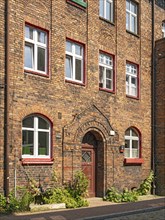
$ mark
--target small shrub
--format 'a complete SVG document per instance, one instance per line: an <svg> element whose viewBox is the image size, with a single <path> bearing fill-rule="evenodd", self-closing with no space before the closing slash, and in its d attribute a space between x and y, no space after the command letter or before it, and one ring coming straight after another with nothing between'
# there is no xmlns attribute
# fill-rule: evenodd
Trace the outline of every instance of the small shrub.
<svg viewBox="0 0 165 220"><path fill-rule="evenodd" d="M122 191L124 192L121 193L116 189L113 187L112 186L109 190L108 188L106 195L103 199L107 201L118 202L133 202L138 200L138 196L141 195L146 195L150 192L152 185L152 184L154 177L153 171L151 171L148 177L141 183L139 188L138 189L128 190L127 188Z"/></svg>
<svg viewBox="0 0 165 220"><path fill-rule="evenodd" d="M88 185L89 183L87 178L83 172L81 171L77 171L74 176L74 178L72 182L70 182L70 183L67 187L67 188L71 195L75 198L78 196L81 197L85 197L87 195L87 191Z"/></svg>
<svg viewBox="0 0 165 220"><path fill-rule="evenodd" d="M122 202L133 202L138 200L138 196L137 192L133 190L134 191L131 191L126 188L126 189L123 190L122 197Z"/></svg>
<svg viewBox="0 0 165 220"><path fill-rule="evenodd" d="M105 195L104 200L109 201L116 202L117 203L122 201L122 196L117 190L115 187L111 187L111 188L107 190L106 197Z"/></svg>
<svg viewBox="0 0 165 220"><path fill-rule="evenodd" d="M146 194L150 193L152 185L154 178L154 174L152 170L149 175L140 185L139 189L137 189L138 194L141 195L148 195Z"/></svg>
<svg viewBox="0 0 165 220"><path fill-rule="evenodd" d="M0 195L0 213L4 213L6 209L6 199L1 193Z"/></svg>

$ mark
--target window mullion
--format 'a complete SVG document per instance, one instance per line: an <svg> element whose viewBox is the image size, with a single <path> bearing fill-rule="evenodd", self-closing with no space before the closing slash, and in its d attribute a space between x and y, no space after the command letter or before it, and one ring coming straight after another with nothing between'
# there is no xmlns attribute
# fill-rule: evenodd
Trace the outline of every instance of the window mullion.
<svg viewBox="0 0 165 220"><path fill-rule="evenodd" d="M34 155L35 157L38 156L38 117L34 117Z"/></svg>

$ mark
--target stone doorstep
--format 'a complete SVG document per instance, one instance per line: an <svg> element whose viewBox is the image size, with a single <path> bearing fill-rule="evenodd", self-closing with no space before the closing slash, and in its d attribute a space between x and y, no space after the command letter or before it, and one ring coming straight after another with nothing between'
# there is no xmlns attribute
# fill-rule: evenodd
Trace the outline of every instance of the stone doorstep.
<svg viewBox="0 0 165 220"><path fill-rule="evenodd" d="M59 209L65 209L66 208L66 204L64 203L59 203L57 204L44 204L42 205L30 204L30 210L31 212L42 211L50 210Z"/></svg>

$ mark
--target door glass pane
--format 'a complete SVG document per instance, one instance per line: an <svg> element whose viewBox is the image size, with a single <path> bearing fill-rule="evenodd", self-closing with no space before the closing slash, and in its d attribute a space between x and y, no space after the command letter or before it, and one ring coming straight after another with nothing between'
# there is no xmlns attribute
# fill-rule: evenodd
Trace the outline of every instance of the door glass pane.
<svg viewBox="0 0 165 220"><path fill-rule="evenodd" d="M26 44L25 47L24 62L25 62L24 66L28 68L33 68L33 45Z"/></svg>
<svg viewBox="0 0 165 220"><path fill-rule="evenodd" d="M82 151L82 162L91 162L91 151Z"/></svg>
<svg viewBox="0 0 165 220"><path fill-rule="evenodd" d="M67 78L72 78L72 57L67 55L66 57L65 64L65 74Z"/></svg>
<svg viewBox="0 0 165 220"><path fill-rule="evenodd" d="M82 70L81 65L82 61L77 59L76 58L76 62L75 69L76 67L75 72L75 79L81 81L82 80L81 77L81 68Z"/></svg>
<svg viewBox="0 0 165 220"><path fill-rule="evenodd" d="M33 147L34 139L33 141L34 137L34 132L32 131L23 130L22 133L22 154L34 155L32 154L34 154L33 149L34 151L34 145Z"/></svg>
<svg viewBox="0 0 165 220"><path fill-rule="evenodd" d="M32 116L30 117L29 117L23 120L23 127L30 128L34 128L34 117Z"/></svg>
<svg viewBox="0 0 165 220"><path fill-rule="evenodd" d="M45 71L45 49L43 48L38 47L38 64L37 69L41 71Z"/></svg>
<svg viewBox="0 0 165 220"><path fill-rule="evenodd" d="M38 155L49 155L49 132L38 132Z"/></svg>

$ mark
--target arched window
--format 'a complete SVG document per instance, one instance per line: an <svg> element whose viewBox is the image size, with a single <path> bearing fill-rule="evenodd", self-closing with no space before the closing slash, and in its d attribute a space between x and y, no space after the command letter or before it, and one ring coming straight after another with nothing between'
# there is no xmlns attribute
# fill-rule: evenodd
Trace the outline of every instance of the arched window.
<svg viewBox="0 0 165 220"><path fill-rule="evenodd" d="M133 128L130 128L126 130L125 135L125 147L124 154L125 158L139 158L140 156L140 147L139 145L140 141L139 134L137 130Z"/></svg>
<svg viewBox="0 0 165 220"><path fill-rule="evenodd" d="M50 154L51 136L51 125L49 121L43 117L42 117L38 115L31 115L24 118L24 119L22 123L22 157L25 158L50 158Z"/></svg>

